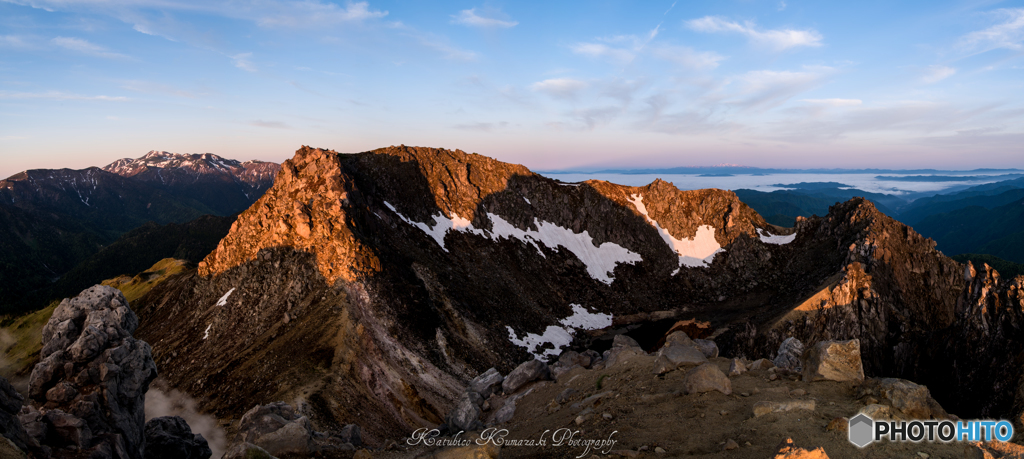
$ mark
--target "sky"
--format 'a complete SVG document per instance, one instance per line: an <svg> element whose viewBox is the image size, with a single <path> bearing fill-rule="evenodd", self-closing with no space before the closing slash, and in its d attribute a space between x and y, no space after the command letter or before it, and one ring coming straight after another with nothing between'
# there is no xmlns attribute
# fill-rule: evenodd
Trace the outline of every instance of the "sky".
<svg viewBox="0 0 1024 459"><path fill-rule="evenodd" d="M956 169L1024 167L1024 1L885 1L833 2L786 0L520 2L263 0L245 1L135 0L0 0L0 177L26 169L101 166L122 157L138 157L153 149L189 154L208 152L235 159L286 160L303 144L354 153L399 144L461 149L542 170L577 168L708 166L722 164L795 168L930 168Z"/></svg>

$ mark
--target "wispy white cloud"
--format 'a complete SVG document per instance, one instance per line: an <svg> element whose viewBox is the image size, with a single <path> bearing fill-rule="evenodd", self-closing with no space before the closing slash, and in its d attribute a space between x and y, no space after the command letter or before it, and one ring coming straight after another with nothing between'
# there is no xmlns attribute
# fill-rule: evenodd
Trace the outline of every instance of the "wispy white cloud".
<svg viewBox="0 0 1024 459"><path fill-rule="evenodd" d="M476 13L476 7L471 9L463 10L456 15L452 15L452 23L481 28L510 28L519 25L517 21L504 20L481 16Z"/></svg>
<svg viewBox="0 0 1024 459"><path fill-rule="evenodd" d="M837 107L842 107L859 106L863 104L862 100L857 99L828 98L830 99L802 99L801 102L818 105Z"/></svg>
<svg viewBox="0 0 1024 459"><path fill-rule="evenodd" d="M486 132L490 132L507 127L510 123L506 122L491 123L487 122L476 122L478 123L458 124L453 126L455 129L469 131Z"/></svg>
<svg viewBox="0 0 1024 459"><path fill-rule="evenodd" d="M132 80L122 82L121 88L126 90L149 94L158 94L189 98L194 98L198 97L195 93L166 84L150 81Z"/></svg>
<svg viewBox="0 0 1024 459"><path fill-rule="evenodd" d="M1011 9L999 9L988 13L1001 21L988 28L970 33L962 37L960 41L961 46L970 50L983 52L999 48L1014 50L1024 49L1024 8L1015 8Z"/></svg>
<svg viewBox="0 0 1024 459"><path fill-rule="evenodd" d="M10 48L21 49L29 47L28 43L21 37L12 35L0 35L0 47L6 48Z"/></svg>
<svg viewBox="0 0 1024 459"><path fill-rule="evenodd" d="M620 35L600 38L590 42L580 42L569 47L576 54L597 58L604 58L619 64L627 64L633 62L638 56L645 55L672 62L693 69L715 69L725 57L713 52L701 52L686 46L652 43L659 34L660 24L644 35Z"/></svg>
<svg viewBox="0 0 1024 459"><path fill-rule="evenodd" d="M777 7L777 11L784 11L787 7L788 6L786 2L784 1L780 1Z"/></svg>
<svg viewBox="0 0 1024 459"><path fill-rule="evenodd" d="M711 33L720 32L738 33L745 36L755 44L779 51L791 48L804 46L811 47L817 47L822 45L823 36L813 29L803 30L787 29L761 30L751 21L740 23L712 16L685 21L685 25L694 31Z"/></svg>
<svg viewBox="0 0 1024 459"><path fill-rule="evenodd" d="M823 83L828 77L834 73L834 69L829 67L810 67L800 71L781 71L763 70L751 71L737 77L733 81L737 82L740 92L727 103L745 108L751 108L764 109L773 108L784 103L796 95L816 87Z"/></svg>
<svg viewBox="0 0 1024 459"><path fill-rule="evenodd" d="M719 64L725 57L713 52L698 52L689 47L685 46L662 45L660 46L652 47L651 51L654 56L668 61L673 62L688 68L699 69L713 69L719 66Z"/></svg>
<svg viewBox="0 0 1024 459"><path fill-rule="evenodd" d="M574 53L591 57L608 58L619 63L627 63L631 61L636 57L633 51L621 48L614 48L602 43L589 43L585 42L572 45L570 48Z"/></svg>
<svg viewBox="0 0 1024 459"><path fill-rule="evenodd" d="M0 91L0 99L13 100L39 99L50 100L72 100L95 101L114 101L118 102L131 100L129 98L121 96L113 96L99 95L91 96L53 91L37 93L22 92Z"/></svg>
<svg viewBox="0 0 1024 459"><path fill-rule="evenodd" d="M257 70L255 66L251 61L252 53L250 52L229 56L232 60L235 67L250 72L256 72Z"/></svg>
<svg viewBox="0 0 1024 459"><path fill-rule="evenodd" d="M939 65L933 65L926 68L922 80L923 82L929 84L935 83L943 80L953 75L957 72L957 69L951 67Z"/></svg>
<svg viewBox="0 0 1024 459"><path fill-rule="evenodd" d="M278 121L252 120L248 124L252 126L264 128L279 129L287 129L290 127L288 125L282 122Z"/></svg>
<svg viewBox="0 0 1024 459"><path fill-rule="evenodd" d="M123 59L129 57L123 54L113 52L104 47L79 38L57 36L50 41L55 45L69 50L92 56L113 59Z"/></svg>
<svg viewBox="0 0 1024 459"><path fill-rule="evenodd" d="M344 8L333 3L314 0L286 1L267 1L258 3L257 5L267 6L269 11L262 12L255 18L257 23L264 26L308 27L313 25L336 24L361 21L378 18L382 18L388 15L388 11L372 10L367 2L347 3Z"/></svg>
<svg viewBox="0 0 1024 459"><path fill-rule="evenodd" d="M553 97L561 99L572 99L576 98L578 92L586 88L588 85L585 81L569 78L556 78L554 79L549 79L534 83L530 87L532 90L545 93Z"/></svg>
<svg viewBox="0 0 1024 459"><path fill-rule="evenodd" d="M432 34L423 34L418 32L414 32L410 35L418 40L421 45L438 52L442 54L445 59L460 61L475 61L478 57L476 53L472 51L462 49L452 45L445 40Z"/></svg>

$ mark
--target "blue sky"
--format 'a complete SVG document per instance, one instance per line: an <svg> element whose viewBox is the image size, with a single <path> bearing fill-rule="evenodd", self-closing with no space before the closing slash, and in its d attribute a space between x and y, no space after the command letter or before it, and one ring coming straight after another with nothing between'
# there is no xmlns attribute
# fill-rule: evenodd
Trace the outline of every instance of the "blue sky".
<svg viewBox="0 0 1024 459"><path fill-rule="evenodd" d="M459 148L536 168L711 165L729 163L768 167L850 167L935 168L1024 167L1024 6L1021 2L971 1L874 2L736 1L685 2L331 2L324 0L193 1L185 0L0 0L0 177L26 169L99 165L155 149L182 153L209 152L232 158L282 161L302 144L352 152L399 144Z"/></svg>

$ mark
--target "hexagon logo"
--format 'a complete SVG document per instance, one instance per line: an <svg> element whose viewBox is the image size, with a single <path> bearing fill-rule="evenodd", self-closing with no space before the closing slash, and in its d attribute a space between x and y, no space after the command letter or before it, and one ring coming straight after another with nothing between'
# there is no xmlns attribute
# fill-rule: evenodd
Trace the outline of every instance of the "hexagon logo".
<svg viewBox="0 0 1024 459"><path fill-rule="evenodd" d="M862 413L848 420L848 438L850 442L859 448L863 448L873 441L874 420Z"/></svg>

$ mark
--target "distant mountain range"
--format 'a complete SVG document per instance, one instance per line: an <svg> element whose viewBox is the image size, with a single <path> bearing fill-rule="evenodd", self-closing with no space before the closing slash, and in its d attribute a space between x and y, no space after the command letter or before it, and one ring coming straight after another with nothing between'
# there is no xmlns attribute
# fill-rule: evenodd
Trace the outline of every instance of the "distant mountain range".
<svg viewBox="0 0 1024 459"><path fill-rule="evenodd" d="M80 170L64 169L40 169L23 171L0 182L0 312L35 307L49 300L47 288L76 265L126 233L149 222L160 224L188 222L204 215L229 216L246 209L270 187L280 166L274 163L257 161L239 162L211 154L176 154L154 151L136 159L122 159L102 168L92 167Z"/></svg>

